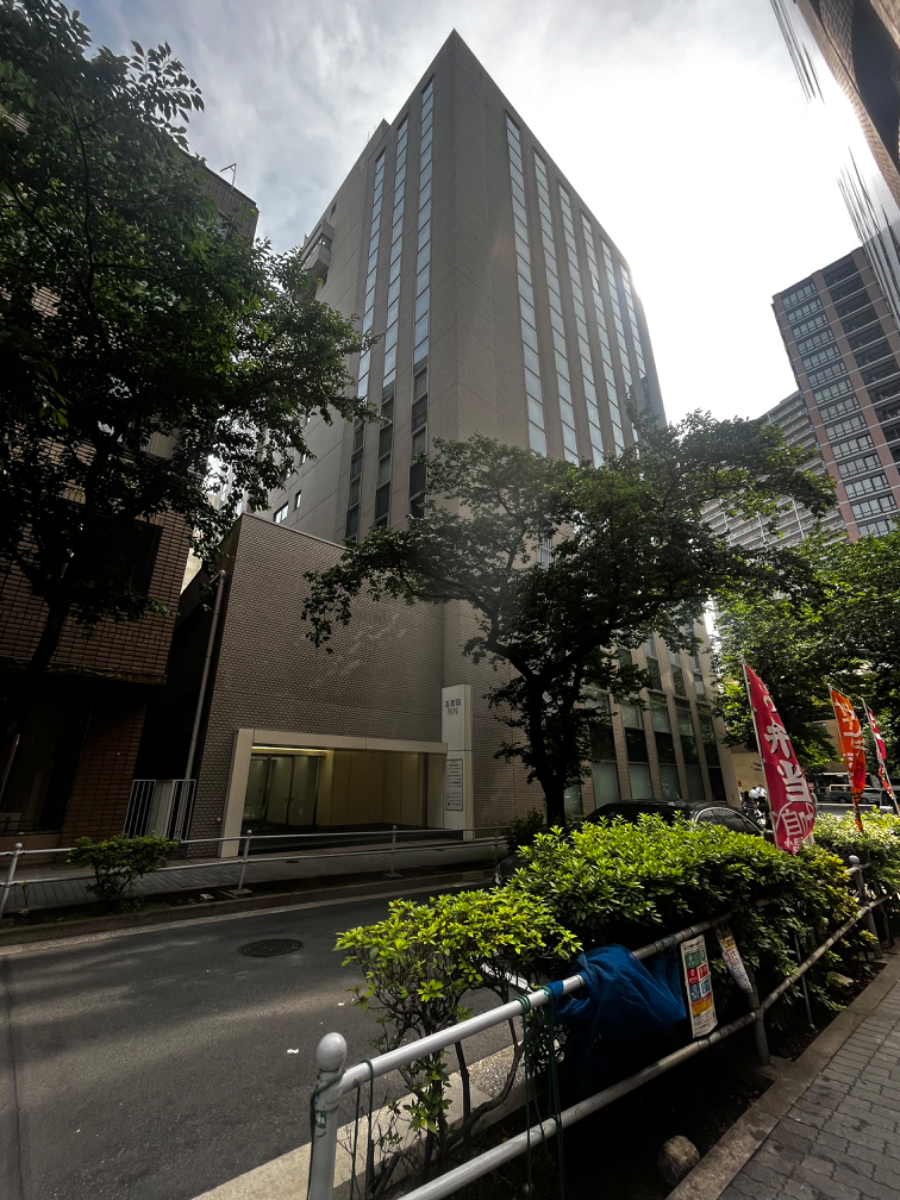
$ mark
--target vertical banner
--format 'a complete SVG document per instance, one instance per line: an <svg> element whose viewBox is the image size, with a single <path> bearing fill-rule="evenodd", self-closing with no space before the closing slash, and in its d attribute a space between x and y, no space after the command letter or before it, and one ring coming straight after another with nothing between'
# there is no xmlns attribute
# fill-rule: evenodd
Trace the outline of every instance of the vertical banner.
<svg viewBox="0 0 900 1200"><path fill-rule="evenodd" d="M688 996L693 1037L700 1037L712 1031L717 1023L716 1013L704 936L702 935L683 943L681 947L684 973Z"/></svg>
<svg viewBox="0 0 900 1200"><path fill-rule="evenodd" d="M745 662L744 667L754 724L765 776L776 846L794 855L812 834L815 819L816 807L803 772L800 767L788 735L766 686Z"/></svg>
<svg viewBox="0 0 900 1200"><path fill-rule="evenodd" d="M873 713L868 705L864 703L867 719L875 745L878 768L878 775L883 787L887 793L896 810L900 815L900 808L892 785L888 776L886 762L887 756L886 747Z"/></svg>
<svg viewBox="0 0 900 1200"><path fill-rule="evenodd" d="M838 729L839 749L845 763L850 782L851 795L857 826L862 829L858 806L861 797L866 785L866 762L862 730L852 702L835 689L831 687L831 698Z"/></svg>

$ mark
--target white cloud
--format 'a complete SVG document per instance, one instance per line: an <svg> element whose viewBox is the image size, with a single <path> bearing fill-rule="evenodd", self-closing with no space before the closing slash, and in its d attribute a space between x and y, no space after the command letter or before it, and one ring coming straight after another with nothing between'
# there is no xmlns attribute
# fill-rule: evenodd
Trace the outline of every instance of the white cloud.
<svg viewBox="0 0 900 1200"><path fill-rule="evenodd" d="M89 0L82 11L96 38L122 50L130 36L149 45L167 39L203 88L208 111L192 125L192 142L215 169L237 159L237 184L261 205L261 229L281 250L299 242L319 215L382 117L391 120L454 25L629 259L646 308L667 411L674 418L699 405L721 416L759 414L793 390L794 382L770 307L772 294L847 252L857 241L834 182L833 165L823 150L767 0L736 4L726 0L560 0L556 3L459 1L353 0L259 0L251 6L232 0Z"/></svg>

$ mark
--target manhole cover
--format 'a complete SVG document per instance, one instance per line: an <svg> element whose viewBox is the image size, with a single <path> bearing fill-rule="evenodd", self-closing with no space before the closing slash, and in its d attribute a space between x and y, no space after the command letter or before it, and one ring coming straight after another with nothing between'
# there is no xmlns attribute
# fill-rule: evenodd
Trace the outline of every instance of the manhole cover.
<svg viewBox="0 0 900 1200"><path fill-rule="evenodd" d="M288 954L301 949L302 942L291 939L271 939L251 943L241 947L241 953L247 956L265 958Z"/></svg>

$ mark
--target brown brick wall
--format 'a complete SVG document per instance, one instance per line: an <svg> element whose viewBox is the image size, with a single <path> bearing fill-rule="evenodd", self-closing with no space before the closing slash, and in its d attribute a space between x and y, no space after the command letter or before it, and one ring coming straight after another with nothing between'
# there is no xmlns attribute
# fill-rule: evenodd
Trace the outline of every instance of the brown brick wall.
<svg viewBox="0 0 900 1200"><path fill-rule="evenodd" d="M172 616L147 615L137 623L118 623L104 619L90 635L71 618L66 625L52 664L90 671L124 672L133 675L164 675L188 549L187 534L182 520L170 515L155 520L162 530L149 591L170 608ZM0 577L0 659L14 659L25 663L33 654L43 626L46 605L31 592L28 582L13 566L7 575Z"/></svg>
<svg viewBox="0 0 900 1200"><path fill-rule="evenodd" d="M62 844L69 845L77 838L87 836L97 839L121 833L124 821L147 706L145 700L120 698L114 703L99 703L94 705L63 827Z"/></svg>

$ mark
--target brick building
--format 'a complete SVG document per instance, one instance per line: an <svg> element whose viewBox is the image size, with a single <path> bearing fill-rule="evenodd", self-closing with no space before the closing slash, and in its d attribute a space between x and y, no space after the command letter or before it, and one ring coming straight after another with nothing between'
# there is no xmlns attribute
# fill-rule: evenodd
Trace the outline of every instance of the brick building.
<svg viewBox="0 0 900 1200"><path fill-rule="evenodd" d="M156 532L147 540L146 592L163 602L173 613L169 617L151 614L132 624L103 620L89 634L69 618L38 699L26 720L16 755L0 801L0 849L9 849L17 840L32 848L68 845L78 836L104 837L122 831L148 708L158 700L166 681L166 667L188 552L188 531L181 520L168 515L150 522ZM46 609L14 564L4 564L0 576L0 686L11 683L32 657L43 624ZM247 236L254 233L256 216L253 202L207 169L204 183L222 213L244 212ZM158 453L170 452L161 438Z"/></svg>
<svg viewBox="0 0 900 1200"><path fill-rule="evenodd" d="M269 518L243 517L224 565L228 575L205 704L193 837L264 820L276 826L397 822L455 827L491 824L541 805L538 788L525 786L523 770L493 758L505 733L483 698L495 675L461 656L470 617L458 606L418 609L386 603L359 609L331 657L310 647L302 623L303 572L335 559L345 538L362 538L375 525L402 526L421 509L425 473L411 459L439 438L461 441L478 432L555 457L596 462L634 442L625 407L629 401L664 416L649 335L627 264L612 239L460 38L452 33L392 123L381 123L303 245L322 300L385 336L354 367L360 393L380 412L381 421L366 426L312 419L306 431L314 457L298 464L270 501ZM727 752L717 744L706 663L673 653L652 638L646 649L656 683L646 712L627 704L614 716L611 738L597 743L591 781L568 797L573 810L616 798L736 796ZM185 760L207 629L189 588L176 636L159 752ZM414 774L422 788L417 820L396 794L392 808L364 804L399 766L390 755L420 755ZM328 805L329 771L350 771L346 806ZM343 766L328 766L329 755L343 754Z"/></svg>

